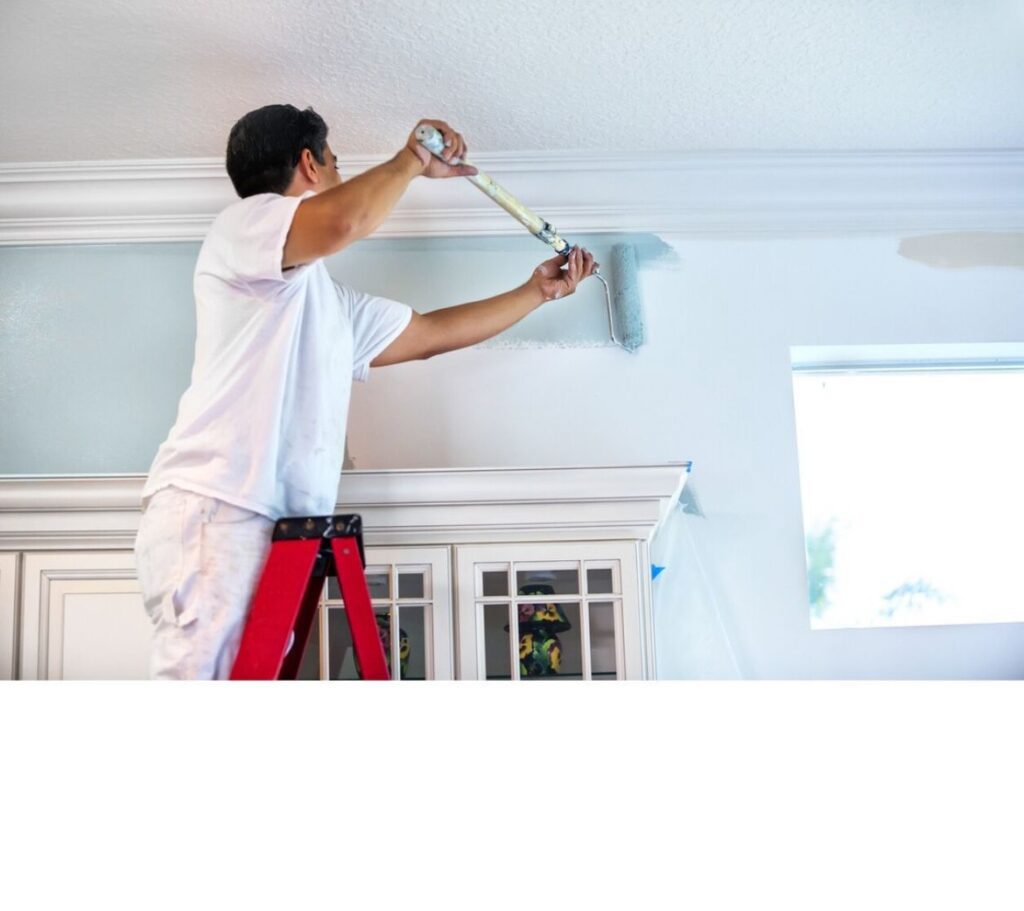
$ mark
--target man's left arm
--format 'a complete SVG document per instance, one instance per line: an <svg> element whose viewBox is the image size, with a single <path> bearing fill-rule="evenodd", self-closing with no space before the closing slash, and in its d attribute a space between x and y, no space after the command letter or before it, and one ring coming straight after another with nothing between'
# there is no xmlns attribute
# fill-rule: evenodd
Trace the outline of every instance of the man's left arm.
<svg viewBox="0 0 1024 911"><path fill-rule="evenodd" d="M574 247L567 262L559 255L542 263L522 286L494 297L421 314L414 312L406 329L370 363L371 368L424 359L474 345L493 337L516 323L546 301L571 295L582 280L592 274L597 267L591 254L583 248Z"/></svg>

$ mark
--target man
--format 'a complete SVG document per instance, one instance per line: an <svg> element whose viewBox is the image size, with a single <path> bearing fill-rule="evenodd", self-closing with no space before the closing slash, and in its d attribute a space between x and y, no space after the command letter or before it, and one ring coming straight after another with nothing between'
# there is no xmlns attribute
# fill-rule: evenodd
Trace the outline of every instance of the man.
<svg viewBox="0 0 1024 911"><path fill-rule="evenodd" d="M313 110L275 104L245 114L230 131L225 162L240 200L218 214L200 249L194 276L197 334L191 382L180 401L176 421L153 461L142 495L143 516L134 550L145 607L154 625L151 677L221 679L229 677L249 608L269 550L274 523L280 516L333 515L343 458L351 380L366 381L369 368L422 359L470 346L500 333L546 301L569 295L596 267L590 252L575 248L563 270L561 255L543 262L523 285L498 296L420 315L404 304L333 283L322 259L375 232L415 177L446 178L476 174L474 167L446 163L466 156L465 139L442 121L425 119L445 136L445 162L420 147L413 132L395 157L343 183L327 138L327 125Z"/></svg>

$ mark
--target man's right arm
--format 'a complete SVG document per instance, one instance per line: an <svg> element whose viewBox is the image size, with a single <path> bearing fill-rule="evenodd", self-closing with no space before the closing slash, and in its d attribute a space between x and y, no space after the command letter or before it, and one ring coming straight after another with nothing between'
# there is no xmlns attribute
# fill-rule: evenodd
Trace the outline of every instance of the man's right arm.
<svg viewBox="0 0 1024 911"><path fill-rule="evenodd" d="M467 150L463 137L442 120L422 120L416 125L429 124L440 130L445 140L444 161L432 156L415 140L415 129L411 132L403 149L391 159L339 185L305 200L297 207L284 249L282 267L289 268L335 253L349 244L373 233L386 218L416 176L423 175L432 178L469 176L478 172L472 165L450 165L447 159L462 160Z"/></svg>
<svg viewBox="0 0 1024 911"><path fill-rule="evenodd" d="M287 268L307 263L336 252L353 242L372 234L386 218L414 178L424 172L425 164L406 146L393 158L337 186L304 200L296 210L284 249L282 267Z"/></svg>

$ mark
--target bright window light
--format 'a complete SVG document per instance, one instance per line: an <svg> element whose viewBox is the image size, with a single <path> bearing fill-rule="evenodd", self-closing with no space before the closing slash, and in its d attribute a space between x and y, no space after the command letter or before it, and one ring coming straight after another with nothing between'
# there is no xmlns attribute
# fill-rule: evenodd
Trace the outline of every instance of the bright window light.
<svg viewBox="0 0 1024 911"><path fill-rule="evenodd" d="M1024 358L977 357L979 346L971 346L971 355L918 357L905 346L893 352L874 348L871 360L858 348L856 361L845 357L850 349L793 349L793 378L811 622L813 629L1024 621Z"/></svg>

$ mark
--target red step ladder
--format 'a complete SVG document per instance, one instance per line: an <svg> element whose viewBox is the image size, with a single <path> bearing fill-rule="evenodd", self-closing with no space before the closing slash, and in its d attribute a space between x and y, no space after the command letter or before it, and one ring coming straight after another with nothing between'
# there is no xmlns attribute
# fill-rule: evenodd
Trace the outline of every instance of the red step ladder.
<svg viewBox="0 0 1024 911"><path fill-rule="evenodd" d="M364 574L365 562L360 515L337 515L324 517L295 517L279 519L275 524L270 552L260 578L230 677L234 680L296 679L316 613L325 578L337 575L357 661L363 679L386 680L390 677ZM286 653L291 632L296 635L291 649Z"/></svg>

